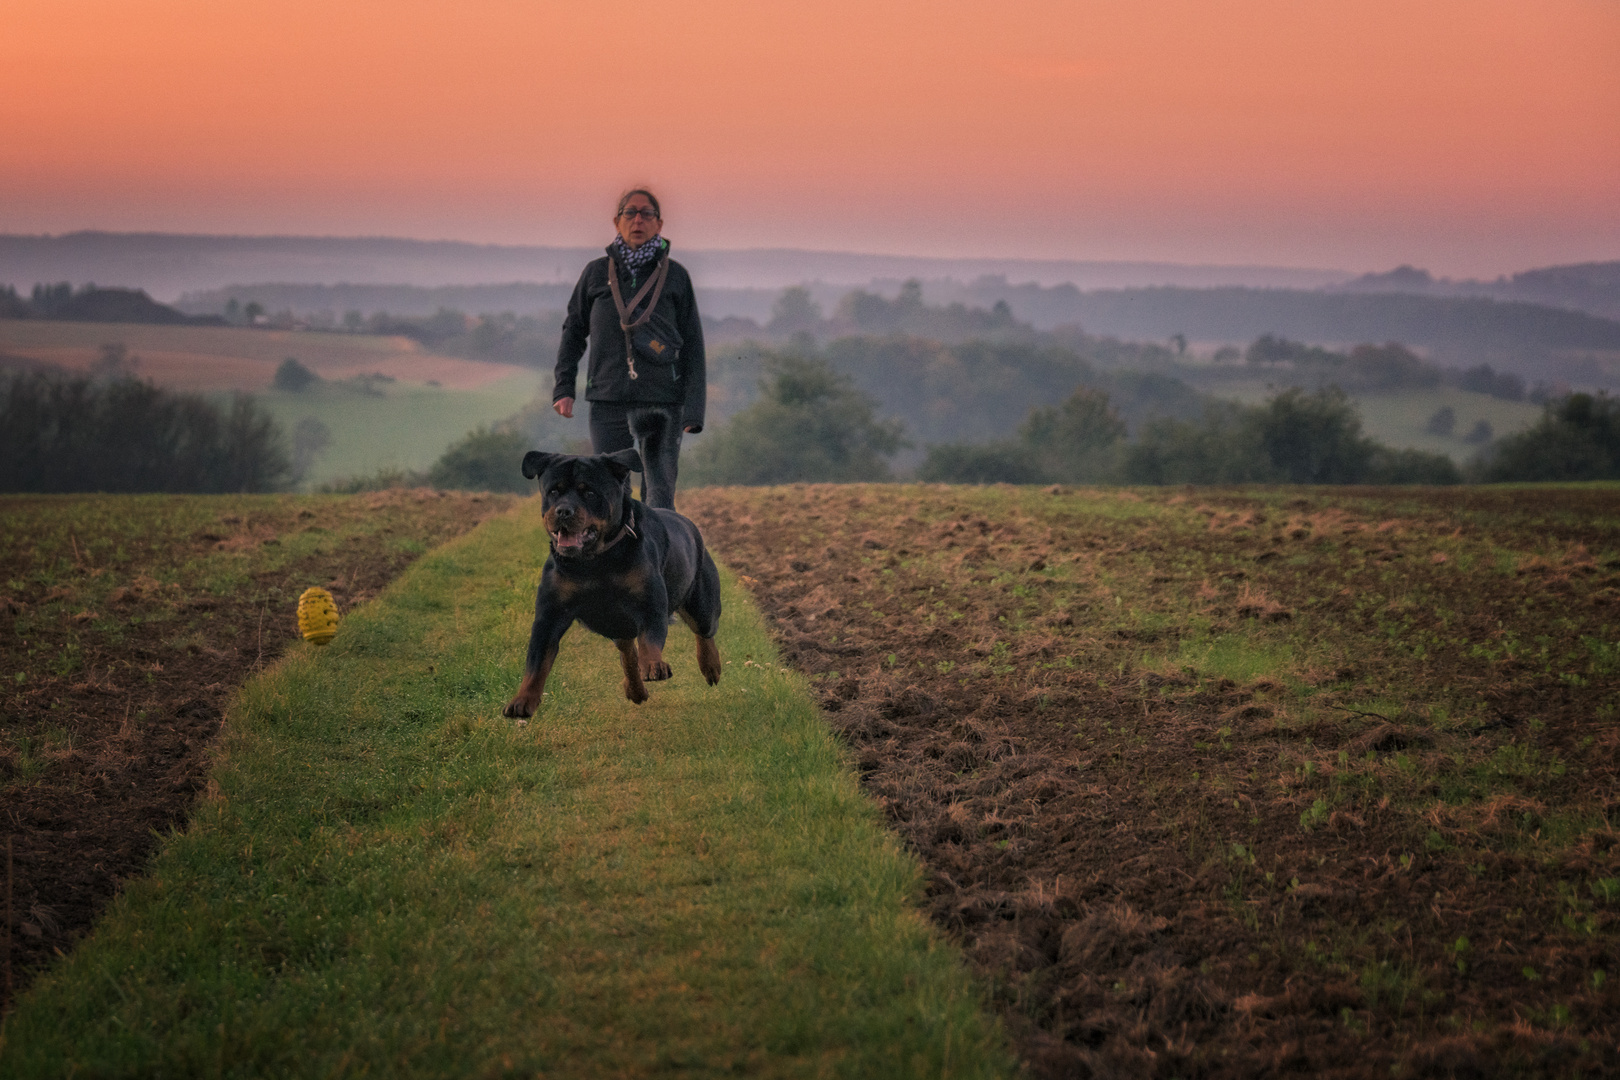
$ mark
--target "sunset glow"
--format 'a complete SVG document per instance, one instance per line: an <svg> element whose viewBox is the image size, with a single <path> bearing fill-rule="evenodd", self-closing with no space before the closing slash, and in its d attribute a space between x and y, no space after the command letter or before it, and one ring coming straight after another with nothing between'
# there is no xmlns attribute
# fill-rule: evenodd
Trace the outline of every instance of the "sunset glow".
<svg viewBox="0 0 1620 1080"><path fill-rule="evenodd" d="M1410 261L1449 274L1489 275L1544 263L1620 257L1620 5L1609 0L1356 2L1142 0L1106 2L768 4L694 0L624 6L422 0L221 4L213 0L13 0L0 39L0 232L57 232L88 228L201 232L375 234L567 245L605 240L613 195L632 180L663 189L671 237L688 246L791 246L948 255L1012 255L1274 263L1372 269Z"/></svg>

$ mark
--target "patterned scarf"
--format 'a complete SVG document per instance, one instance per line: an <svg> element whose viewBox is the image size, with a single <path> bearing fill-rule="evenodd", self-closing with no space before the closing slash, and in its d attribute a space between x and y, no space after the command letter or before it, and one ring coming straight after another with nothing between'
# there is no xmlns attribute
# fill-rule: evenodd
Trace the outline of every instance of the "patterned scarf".
<svg viewBox="0 0 1620 1080"><path fill-rule="evenodd" d="M640 271L652 265L667 244L660 236L656 236L633 249L628 246L621 236L616 236L611 246L615 261L629 273L634 281Z"/></svg>

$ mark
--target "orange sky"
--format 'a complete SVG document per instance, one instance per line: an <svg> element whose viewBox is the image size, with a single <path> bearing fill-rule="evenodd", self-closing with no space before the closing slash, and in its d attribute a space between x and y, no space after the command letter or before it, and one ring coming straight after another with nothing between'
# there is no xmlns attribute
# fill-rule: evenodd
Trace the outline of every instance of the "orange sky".
<svg viewBox="0 0 1620 1080"><path fill-rule="evenodd" d="M648 180L663 191L670 239L686 246L794 246L908 253L1253 262L1369 269L1410 262L1453 274L1492 274L1551 262L1620 257L1620 0L1181 0L751 3L699 0L610 5L509 0L8 0L0 20L0 232L57 232L89 228L258 233L388 234L519 243L594 243L606 239L612 198L627 181Z"/></svg>

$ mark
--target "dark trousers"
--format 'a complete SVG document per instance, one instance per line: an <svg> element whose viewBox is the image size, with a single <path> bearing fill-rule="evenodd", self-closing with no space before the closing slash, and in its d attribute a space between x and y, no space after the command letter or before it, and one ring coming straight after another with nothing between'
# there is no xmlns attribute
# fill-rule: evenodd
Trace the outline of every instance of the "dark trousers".
<svg viewBox="0 0 1620 1080"><path fill-rule="evenodd" d="M642 461L641 499L647 506L673 509L682 431L682 409L680 405L641 405L593 401L590 405L589 424L593 449L596 454L606 454L633 447L639 451Z"/></svg>

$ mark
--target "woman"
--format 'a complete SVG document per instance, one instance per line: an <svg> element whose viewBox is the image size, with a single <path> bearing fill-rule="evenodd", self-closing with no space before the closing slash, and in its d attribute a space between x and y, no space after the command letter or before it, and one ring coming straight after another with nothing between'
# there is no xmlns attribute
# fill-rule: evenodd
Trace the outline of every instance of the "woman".
<svg viewBox="0 0 1620 1080"><path fill-rule="evenodd" d="M552 408L565 419L573 416L578 365L589 344L585 399L590 402L589 425L594 452L602 455L635 446L643 462L641 496L646 505L673 509L682 434L702 431L706 401L706 373L702 328L690 279L685 269L669 257L669 243L660 236L662 221L658 199L640 187L621 195L614 219L617 235L604 257L587 264L568 304L556 366Z"/></svg>

